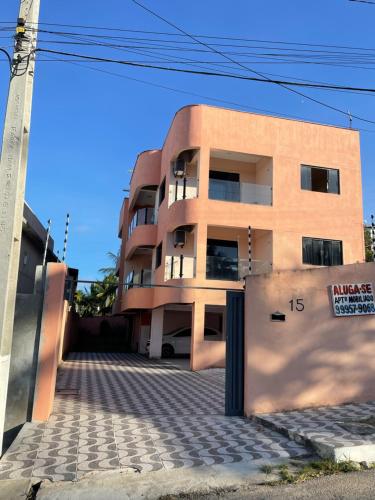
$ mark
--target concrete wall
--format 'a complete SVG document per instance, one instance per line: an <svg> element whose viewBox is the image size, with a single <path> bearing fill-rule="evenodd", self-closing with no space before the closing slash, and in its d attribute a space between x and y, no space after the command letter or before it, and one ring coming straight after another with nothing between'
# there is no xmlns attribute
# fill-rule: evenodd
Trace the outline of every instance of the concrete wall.
<svg viewBox="0 0 375 500"><path fill-rule="evenodd" d="M246 278L245 316L245 411L247 415L258 413L354 402L364 402L375 399L374 369L375 363L375 315L343 317L334 317L332 307L329 286L333 284L371 282L375 285L375 263L367 263L310 270L286 271ZM270 314L277 310L286 314L286 322L270 322ZM291 311L289 300L303 299L304 311Z"/></svg>
<svg viewBox="0 0 375 500"><path fill-rule="evenodd" d="M121 316L116 316L80 317L74 313L70 313L70 324L66 327L67 345L65 349L65 355L69 350L73 350L81 352L128 352L131 350L130 339L131 326L128 318Z"/></svg>
<svg viewBox="0 0 375 500"><path fill-rule="evenodd" d="M10 444L21 427L26 422L31 418L38 351L39 337L39 325L42 302L42 294L39 288L38 293L32 294L17 294L13 335L8 389L4 433L5 431L4 442L5 448Z"/></svg>
<svg viewBox="0 0 375 500"><path fill-rule="evenodd" d="M60 345L62 341L61 335L63 330L62 325L65 307L64 300L64 291L67 268L64 264L58 263L49 263L47 267L45 291L43 305L43 316L42 316L37 369L32 419L38 421L43 421L47 420L51 413L54 399L57 371L60 360Z"/></svg>

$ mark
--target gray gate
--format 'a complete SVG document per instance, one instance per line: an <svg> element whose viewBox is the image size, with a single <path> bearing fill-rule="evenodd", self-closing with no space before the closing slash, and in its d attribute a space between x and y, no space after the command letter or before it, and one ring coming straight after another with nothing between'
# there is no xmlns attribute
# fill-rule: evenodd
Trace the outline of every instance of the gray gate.
<svg viewBox="0 0 375 500"><path fill-rule="evenodd" d="M227 335L226 350L225 409L226 416L243 416L244 412L244 299L245 295L243 291L234 292L229 290L227 293L227 307L226 330Z"/></svg>

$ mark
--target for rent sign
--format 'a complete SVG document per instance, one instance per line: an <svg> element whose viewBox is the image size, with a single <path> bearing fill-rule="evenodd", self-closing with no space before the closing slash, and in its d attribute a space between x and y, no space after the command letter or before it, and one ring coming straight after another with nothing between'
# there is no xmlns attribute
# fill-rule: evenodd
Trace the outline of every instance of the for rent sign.
<svg viewBox="0 0 375 500"><path fill-rule="evenodd" d="M372 283L361 283L357 284L339 284L331 285L331 288L334 316L343 316L362 315L375 314L375 306L373 288Z"/></svg>

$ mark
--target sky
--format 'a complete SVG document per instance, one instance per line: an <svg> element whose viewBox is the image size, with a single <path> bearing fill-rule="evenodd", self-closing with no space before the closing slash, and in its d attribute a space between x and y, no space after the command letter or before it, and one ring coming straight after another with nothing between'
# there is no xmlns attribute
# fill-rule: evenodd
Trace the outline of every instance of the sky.
<svg viewBox="0 0 375 500"><path fill-rule="evenodd" d="M240 106L221 104L234 109L259 110L335 125L348 126L348 117L274 85L224 78L173 73L147 68L137 68L106 63L72 63L72 57L39 53L36 68L26 192L26 199L43 224L51 217L55 250L62 252L66 212L70 214L70 228L67 257L68 264L79 269L81 279L95 279L100 276L99 269L110 264L106 252L117 252L120 242L117 236L119 212L137 154L143 150L161 147L175 112L185 105L195 103L220 104L205 98L156 87L158 85L235 103ZM260 58L248 65L263 73L285 75L290 79L301 79L375 88L375 43L374 36L375 6L343 0L239 0L233 2L218 0L191 0L187 2L167 0L144 0L146 6L191 34L252 39L254 44L269 49L277 44L258 41L286 42L354 47L368 50L366 67L352 68L314 64L278 63ZM130 0L89 0L41 0L40 23L46 23L117 28L121 29L173 33L174 29L143 10ZM352 127L361 129L361 148L363 175L364 215L366 220L375 210L375 178L373 171L375 156L375 125L354 119ZM61 35L39 33L39 47L115 59L160 61L161 56L147 57L122 49L96 46L60 44L72 40ZM310 89L300 89L307 95L341 109L375 122L375 96ZM75 37L90 34L148 37L155 36L93 29L62 27L44 24L43 29L76 33ZM8 67L4 56L0 53L0 125L2 130L8 89ZM0 30L17 20L19 0L6 0L0 10ZM202 61L213 56L179 50L162 52L173 59L194 57ZM1 31L0 46L11 50L11 31ZM232 72L254 76L235 67ZM341 52L347 49L324 48L331 51ZM350 66L357 66L356 61L352 55ZM97 69L116 73L121 76L110 75ZM158 40L169 36L158 35ZM238 49L218 47L222 50ZM308 45L296 47L309 49ZM217 62L221 56L214 55Z"/></svg>

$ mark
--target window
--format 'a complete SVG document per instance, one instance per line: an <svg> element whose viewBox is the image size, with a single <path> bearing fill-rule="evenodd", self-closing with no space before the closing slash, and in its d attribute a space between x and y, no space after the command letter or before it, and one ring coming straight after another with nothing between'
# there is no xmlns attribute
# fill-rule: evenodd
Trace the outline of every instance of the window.
<svg viewBox="0 0 375 500"><path fill-rule="evenodd" d="M237 281L238 279L238 245L236 241L230 241L211 239L207 239L207 253L206 276L207 279L213 279Z"/></svg>
<svg viewBox="0 0 375 500"><path fill-rule="evenodd" d="M240 175L237 173L226 172L210 170L209 173L209 198L217 200L233 201L238 202L240 201Z"/></svg>
<svg viewBox="0 0 375 500"><path fill-rule="evenodd" d="M174 335L174 338L189 337L191 336L191 329L189 328L187 329L185 329L179 332Z"/></svg>
<svg viewBox="0 0 375 500"><path fill-rule="evenodd" d="M157 246L156 250L155 263L155 269L159 267L161 265L162 257L162 242Z"/></svg>
<svg viewBox="0 0 375 500"><path fill-rule="evenodd" d="M342 265L343 263L342 241L318 239L314 238L303 237L302 241L303 249L303 263L307 264L325 266L329 266Z"/></svg>
<svg viewBox="0 0 375 500"><path fill-rule="evenodd" d="M160 206L165 198L166 184L166 179L164 176L164 178L161 184L160 183L159 192L159 206Z"/></svg>
<svg viewBox="0 0 375 500"><path fill-rule="evenodd" d="M335 169L329 169L317 167L302 165L301 168L301 189L308 190L318 192L327 193L340 194L340 189L339 170Z"/></svg>

